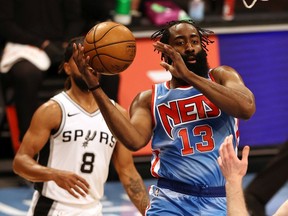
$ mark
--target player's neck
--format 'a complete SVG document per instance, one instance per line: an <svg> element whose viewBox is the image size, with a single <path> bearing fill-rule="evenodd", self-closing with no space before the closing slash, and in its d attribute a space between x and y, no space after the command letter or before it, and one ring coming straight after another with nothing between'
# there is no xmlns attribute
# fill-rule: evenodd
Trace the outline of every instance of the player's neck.
<svg viewBox="0 0 288 216"><path fill-rule="evenodd" d="M66 92L72 100L80 106L86 111L89 113L95 112L98 108L98 106L91 92L84 92L77 88L71 88Z"/></svg>

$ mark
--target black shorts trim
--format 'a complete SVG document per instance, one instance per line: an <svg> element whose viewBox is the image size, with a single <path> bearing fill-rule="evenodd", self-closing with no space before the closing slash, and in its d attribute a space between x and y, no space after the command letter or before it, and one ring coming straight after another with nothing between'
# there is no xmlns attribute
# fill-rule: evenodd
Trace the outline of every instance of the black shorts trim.
<svg viewBox="0 0 288 216"><path fill-rule="evenodd" d="M51 199L40 195L39 199L38 200L34 209L34 213L33 216L47 216L54 202L55 201Z"/></svg>
<svg viewBox="0 0 288 216"><path fill-rule="evenodd" d="M191 195L201 197L226 197L226 195L225 186L215 187L204 187L192 185L185 183L176 181L168 180L163 178L159 178L157 182L157 186L161 188L164 188L169 189L176 192Z"/></svg>

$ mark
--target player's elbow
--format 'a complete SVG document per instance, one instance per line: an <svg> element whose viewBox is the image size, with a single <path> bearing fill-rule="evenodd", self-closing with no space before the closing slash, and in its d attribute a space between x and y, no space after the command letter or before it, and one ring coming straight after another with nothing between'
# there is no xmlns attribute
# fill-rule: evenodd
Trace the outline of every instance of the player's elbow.
<svg viewBox="0 0 288 216"><path fill-rule="evenodd" d="M132 145L126 146L130 151L135 152L141 149L142 147L141 146L130 144Z"/></svg>
<svg viewBox="0 0 288 216"><path fill-rule="evenodd" d="M132 138L130 137L129 141L126 137L126 139L121 141L124 146L131 151L134 152L139 150L148 144L148 141L144 139L139 138L141 137L134 138L134 137Z"/></svg>
<svg viewBox="0 0 288 216"><path fill-rule="evenodd" d="M241 114L241 118L244 120L248 120L253 116L256 111L256 108L255 103L249 103L245 105L245 108L244 106Z"/></svg>
<svg viewBox="0 0 288 216"><path fill-rule="evenodd" d="M18 155L16 155L13 161L12 166L13 172L18 175L20 175L20 173L21 169L19 165L21 162L19 162L19 158L16 156Z"/></svg>

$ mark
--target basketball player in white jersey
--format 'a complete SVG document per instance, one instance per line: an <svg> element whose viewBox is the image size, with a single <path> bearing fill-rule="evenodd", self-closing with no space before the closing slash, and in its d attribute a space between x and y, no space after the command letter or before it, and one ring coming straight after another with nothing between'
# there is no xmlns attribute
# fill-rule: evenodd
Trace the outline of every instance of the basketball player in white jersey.
<svg viewBox="0 0 288 216"><path fill-rule="evenodd" d="M35 190L28 215L55 216L63 215L68 216L95 216L102 215L102 206L99 200L103 197L104 189L104 185L107 179L110 161L112 160L115 168L126 191L131 200L143 215L149 200L142 178L136 170L131 152L115 139L106 124L89 88L84 81L72 57L73 50L72 43L83 43L83 36L70 41L65 53L65 58L62 69L68 76L65 86L66 90L58 94L38 108L33 117L29 128L14 159L13 166L14 172L24 178L35 183ZM123 115L128 116L126 110L116 103L112 101L115 106ZM37 160L33 159L37 156Z"/></svg>

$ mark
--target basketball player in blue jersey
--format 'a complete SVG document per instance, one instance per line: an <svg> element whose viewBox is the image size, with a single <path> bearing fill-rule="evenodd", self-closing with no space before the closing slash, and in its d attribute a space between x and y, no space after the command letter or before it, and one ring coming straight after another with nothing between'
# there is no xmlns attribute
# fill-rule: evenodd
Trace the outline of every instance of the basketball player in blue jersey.
<svg viewBox="0 0 288 216"><path fill-rule="evenodd" d="M15 172L24 178L35 183L35 190L28 215L43 216L47 215L52 216L68 215L71 216L98 216L102 215L102 206L99 200L103 197L104 189L104 185L107 179L110 161L112 160L115 168L126 191L131 200L143 215L149 202L148 194L142 179L135 167L131 152L124 146L115 139L105 122L96 102L95 101L91 92L82 77L72 57L73 49L73 43L83 43L83 37L72 39L67 48L65 55L65 59L62 70L64 70L68 76L66 84L66 90L56 95L47 102L42 105L35 113L29 128L14 159L13 167ZM118 104L111 100L116 109L124 116L127 116L127 111ZM33 158L38 157L37 161Z"/></svg>
<svg viewBox="0 0 288 216"><path fill-rule="evenodd" d="M99 85L98 73L89 67L89 57L85 57L83 53L84 49L81 44L75 44L73 57L88 86L94 86L93 95L108 125L115 137L132 150L137 150L147 145L152 137L152 147L151 172L154 177L158 179L157 184L150 187L150 205L145 215L163 215L167 216L188 215L222 216L226 214L225 179L222 174L217 161L220 146L228 135L232 135L233 145L236 154L239 141L238 119L249 119L255 112L255 101L253 93L246 87L240 75L232 68L228 66L221 66L214 68L209 68L206 57L207 47L211 41L208 36L213 33L196 26L191 20L171 21L165 27L152 35L154 49L162 54L161 66L171 73L172 77L170 81L153 85L151 90L140 92L133 101L130 107L130 120L121 114L110 101Z"/></svg>

